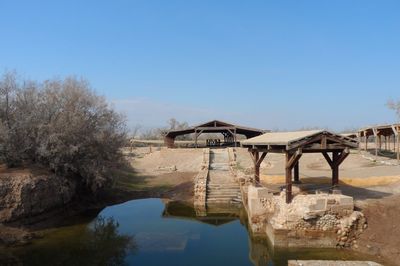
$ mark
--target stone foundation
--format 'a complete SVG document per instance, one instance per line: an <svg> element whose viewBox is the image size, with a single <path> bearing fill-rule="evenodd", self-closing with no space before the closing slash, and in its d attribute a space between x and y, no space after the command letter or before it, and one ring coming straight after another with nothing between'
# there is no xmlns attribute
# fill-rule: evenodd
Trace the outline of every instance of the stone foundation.
<svg viewBox="0 0 400 266"><path fill-rule="evenodd" d="M201 168L194 181L194 205L196 212L197 216L203 216L206 212L206 201L207 183L209 170L210 150L209 148L205 148L207 149L203 149L203 162Z"/></svg>
<svg viewBox="0 0 400 266"><path fill-rule="evenodd" d="M274 246L287 247L332 247L339 246L348 247L352 245L356 245L358 236L367 226L365 217L362 213L354 210L354 203L352 197L339 194L331 194L323 193L308 195L299 195L295 196L290 204L286 204L284 191L277 195L270 193L267 188L250 185L242 188L244 192L247 188L247 209L249 221L249 226L254 234L267 234Z"/></svg>

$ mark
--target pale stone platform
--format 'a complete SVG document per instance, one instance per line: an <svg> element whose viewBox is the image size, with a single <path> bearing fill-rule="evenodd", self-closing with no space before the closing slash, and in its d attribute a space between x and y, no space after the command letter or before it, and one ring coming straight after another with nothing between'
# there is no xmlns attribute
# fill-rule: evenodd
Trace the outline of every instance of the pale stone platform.
<svg viewBox="0 0 400 266"><path fill-rule="evenodd" d="M344 246L348 247L354 244L358 236L366 227L366 219L362 213L354 210L354 205L353 198L345 195L323 193L299 195L295 196L290 204L286 204L284 191L279 195L274 195L266 187L257 187L253 185L249 185L243 191L247 192L246 208L249 220L249 227L253 234L267 235L274 246L287 247L329 247Z"/></svg>

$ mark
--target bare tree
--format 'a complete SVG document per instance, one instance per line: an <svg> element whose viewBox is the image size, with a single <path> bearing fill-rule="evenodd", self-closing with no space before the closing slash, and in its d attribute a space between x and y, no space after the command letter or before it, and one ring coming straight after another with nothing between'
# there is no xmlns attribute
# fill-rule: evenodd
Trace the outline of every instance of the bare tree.
<svg viewBox="0 0 400 266"><path fill-rule="evenodd" d="M141 128L142 128L142 125L138 124L135 125L135 127L134 125L130 131L130 137L133 139L137 137Z"/></svg>
<svg viewBox="0 0 400 266"><path fill-rule="evenodd" d="M393 100L388 100L387 104L385 105L390 109L391 109L395 111L398 118L400 121L400 100L397 101Z"/></svg>
<svg viewBox="0 0 400 266"><path fill-rule="evenodd" d="M63 80L49 80L42 83L27 81L18 82L15 73L6 73L0 81L0 158L10 167L20 165L24 163L36 163L45 166L60 175L79 177L83 183L94 191L109 181L107 171L113 164L121 159L120 148L124 146L126 139L126 133L125 118L111 109L104 98L95 94L86 80L70 77Z"/></svg>

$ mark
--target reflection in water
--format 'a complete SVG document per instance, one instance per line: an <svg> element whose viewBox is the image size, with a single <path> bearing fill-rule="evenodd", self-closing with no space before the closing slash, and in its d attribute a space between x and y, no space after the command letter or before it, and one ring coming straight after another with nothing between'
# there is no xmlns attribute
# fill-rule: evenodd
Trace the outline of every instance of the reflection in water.
<svg viewBox="0 0 400 266"><path fill-rule="evenodd" d="M54 229L45 232L44 238L37 240L30 246L0 250L0 265L131 265L194 265L228 265L232 266L253 265L287 265L287 259L356 259L355 254L336 250L327 250L303 249L293 250L283 249L279 250L272 248L266 238L254 237L247 230L247 216L243 208L209 208L203 216L197 217L195 211L192 207L179 202L171 202L163 203L160 199L133 200L132 201L106 208L90 223L81 223Z"/></svg>
<svg viewBox="0 0 400 266"><path fill-rule="evenodd" d="M112 217L104 218L100 216L95 219L89 226L73 226L63 231L58 231L47 239L43 239L31 246L24 248L19 248L12 252L4 253L0 262L1 265L96 265L126 265L125 260L126 254L135 252L137 248L134 240L132 236L119 234L118 231L119 224Z"/></svg>

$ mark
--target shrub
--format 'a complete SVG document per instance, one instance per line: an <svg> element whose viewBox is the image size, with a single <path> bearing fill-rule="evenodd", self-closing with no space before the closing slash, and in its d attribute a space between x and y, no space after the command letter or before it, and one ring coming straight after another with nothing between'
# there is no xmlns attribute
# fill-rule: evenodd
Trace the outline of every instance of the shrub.
<svg viewBox="0 0 400 266"><path fill-rule="evenodd" d="M103 97L96 95L86 80L69 77L62 80L58 79L50 80L41 83L25 80L19 81L15 73L5 73L0 81L0 159L10 167L18 166L24 163L36 163L46 166L59 175L70 176L78 176L85 185L95 191L109 180L107 176L107 169L122 158L120 151L126 141L126 129L124 117L113 110Z"/></svg>

